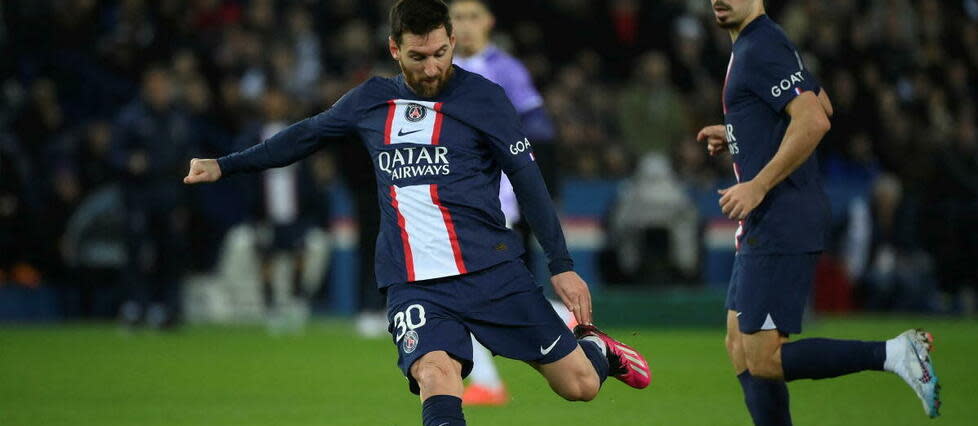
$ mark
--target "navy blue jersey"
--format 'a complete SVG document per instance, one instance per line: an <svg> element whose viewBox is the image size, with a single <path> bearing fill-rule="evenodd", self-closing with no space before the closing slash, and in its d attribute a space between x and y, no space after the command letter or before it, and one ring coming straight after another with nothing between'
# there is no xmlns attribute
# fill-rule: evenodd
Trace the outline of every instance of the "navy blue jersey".
<svg viewBox="0 0 978 426"><path fill-rule="evenodd" d="M751 181L773 157L779 148L791 118L784 109L790 101L805 91L819 92L820 88L818 83L805 67L796 49L779 26L765 15L761 15L745 27L733 45L723 93L723 105L728 145L734 164L734 171L739 182ZM817 161L813 153L801 166L768 192L763 202L742 221L737 233L737 247L741 254L782 254L816 252L823 249L828 216L828 202L819 179Z"/></svg>
<svg viewBox="0 0 978 426"><path fill-rule="evenodd" d="M535 164L530 143L520 128L520 120L502 88L480 76L456 67L453 75L438 96L428 99L417 97L405 83L402 74L392 78L372 78L344 95L331 109L298 123L249 150L219 159L223 173L229 173L281 166L306 156L321 147L324 140L350 134L358 135L371 155L378 187L381 221L376 250L376 276L380 286L452 276L480 270L519 257L524 250L518 236L506 227L498 196L501 170L512 176ZM545 244L551 247L551 273L572 269L559 224L543 230ZM554 212L548 219L545 224L557 222ZM545 188L541 198L547 198Z"/></svg>

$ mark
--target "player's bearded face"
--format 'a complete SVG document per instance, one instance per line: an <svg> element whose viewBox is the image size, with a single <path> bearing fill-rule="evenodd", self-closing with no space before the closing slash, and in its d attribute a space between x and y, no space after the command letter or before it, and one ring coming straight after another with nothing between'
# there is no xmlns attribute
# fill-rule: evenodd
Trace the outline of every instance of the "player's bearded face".
<svg viewBox="0 0 978 426"><path fill-rule="evenodd" d="M440 93L452 74L452 59L455 43L455 36L449 36L444 27L440 27L423 36L404 32L400 46L391 39L390 44L391 54L398 63L405 77L406 82L415 93L423 97L433 97Z"/></svg>

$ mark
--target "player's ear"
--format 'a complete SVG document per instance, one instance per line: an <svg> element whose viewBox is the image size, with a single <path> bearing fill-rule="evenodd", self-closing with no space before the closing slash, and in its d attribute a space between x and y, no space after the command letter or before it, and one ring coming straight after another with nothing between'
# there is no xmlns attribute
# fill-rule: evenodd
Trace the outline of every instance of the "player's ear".
<svg viewBox="0 0 978 426"><path fill-rule="evenodd" d="M389 47L390 53L393 59L397 61L399 61L399 55L400 51L398 46L394 39L391 37L389 37Z"/></svg>

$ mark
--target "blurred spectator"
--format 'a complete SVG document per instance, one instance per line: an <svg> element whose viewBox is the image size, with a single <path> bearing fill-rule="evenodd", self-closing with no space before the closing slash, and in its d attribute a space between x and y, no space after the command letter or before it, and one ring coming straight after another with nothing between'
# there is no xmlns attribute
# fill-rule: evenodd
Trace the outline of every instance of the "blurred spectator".
<svg viewBox="0 0 978 426"><path fill-rule="evenodd" d="M308 313L307 308L309 294L303 280L306 268L305 237L311 227L326 223L328 208L325 204L324 179L314 180L308 163L297 163L287 166L264 171L257 186L261 197L258 218L262 237L258 248L261 265L262 296L270 326L274 330L283 327L299 327ZM290 117L290 100L282 90L271 88L265 92L261 103L263 119L242 136L253 144L260 143L286 127ZM274 267L277 257L283 257L291 268L287 289L276 291L274 284L276 276Z"/></svg>
<svg viewBox="0 0 978 426"><path fill-rule="evenodd" d="M610 240L616 249L619 265L623 273L637 281L657 283L671 283L690 280L695 276L698 256L698 215L692 203L674 174L665 156L653 153L643 157L636 174L624 183L610 221Z"/></svg>
<svg viewBox="0 0 978 426"><path fill-rule="evenodd" d="M648 52L639 59L635 74L623 93L619 113L620 124L625 141L634 154L641 155L650 153L665 154L671 152L673 146L688 136L690 129L687 119L688 115L679 93L670 81L670 67L668 59L664 54L657 52Z"/></svg>
<svg viewBox="0 0 978 426"><path fill-rule="evenodd" d="M65 127L65 119L58 95L57 88L54 82L47 78L41 78L32 83L28 102L14 122L14 130L24 154L28 158L32 172L41 173L37 178L43 178L44 176L40 166L44 163L44 156L53 143L55 138Z"/></svg>
<svg viewBox="0 0 978 426"><path fill-rule="evenodd" d="M185 252L184 242L188 217L183 202L182 175L193 148L191 128L184 114L174 107L172 77L165 68L151 68L144 76L141 97L122 110L118 118L113 143L112 163L121 174L124 201L127 213L127 264L125 277L128 288L127 300L121 308L120 317L126 324L134 325L144 321L150 326L159 327L170 325L177 319L179 290Z"/></svg>
<svg viewBox="0 0 978 426"><path fill-rule="evenodd" d="M24 268L29 258L30 248L24 244L31 240L28 226L31 212L25 194L29 188L28 163L26 158L19 150L13 139L0 134L0 284L6 280L19 281L18 277L14 277L14 268Z"/></svg>
<svg viewBox="0 0 978 426"><path fill-rule="evenodd" d="M261 102L269 91L286 93L298 117L323 110L345 91L374 74L398 72L385 51L388 1L178 0L59 1L0 2L0 45L6 53L0 60L0 273L36 286L89 264L108 270L126 261L126 282L139 318L150 299L162 300L159 282L174 286L185 267L178 248L189 246L196 268L208 267L224 231L244 219L252 189L242 180L196 189L190 194L215 201L185 211L179 178L192 151L213 157L241 147L242 133L258 141L254 128L264 121ZM978 3L972 0L840 0L832 2L769 2L769 12L791 36L836 106L833 128L820 147L821 165L835 215L832 249L854 254L846 259L852 280L866 283L867 301L877 308L903 307L879 288L900 288L899 279L938 280L957 311L977 279L966 261L978 255L970 218L976 216L974 127L978 119ZM535 0L493 3L498 20L493 41L525 63L554 121L561 174L571 178L614 180L629 176L643 153L654 152L669 157L677 185L694 198L702 216L713 214L704 207L719 181L730 179L729 157L707 157L689 129L720 121L719 99L730 49L729 37L716 26L708 2L697 0L632 1ZM364 263L362 305L371 310L382 307L373 285L371 257L377 222L373 175L358 140L348 140L337 148L338 164L355 200ZM125 199L130 259L111 250L112 217L100 218ZM897 269L885 269L887 252L895 253ZM45 226L25 226L34 218ZM111 273L95 281L112 282Z"/></svg>
<svg viewBox="0 0 978 426"><path fill-rule="evenodd" d="M975 113L973 104L968 103L960 109L958 124L950 141L937 155L938 173L934 180L939 185L930 186L927 221L930 239L929 245L936 261L941 289L951 296L952 310L959 311L964 308L961 297L963 291L971 291L971 298L978 287L978 269L974 265L974 257L978 250L978 225L975 220L978 215L978 132L973 118Z"/></svg>
<svg viewBox="0 0 978 426"><path fill-rule="evenodd" d="M872 310L932 311L935 307L935 290L933 280L928 278L932 267L929 259L906 238L906 231L912 229L907 216L901 208L903 200L903 191L898 180L888 174L877 180L872 191L871 217L873 225L871 229L871 245L867 258L869 262L862 277L866 288L864 289L865 307Z"/></svg>

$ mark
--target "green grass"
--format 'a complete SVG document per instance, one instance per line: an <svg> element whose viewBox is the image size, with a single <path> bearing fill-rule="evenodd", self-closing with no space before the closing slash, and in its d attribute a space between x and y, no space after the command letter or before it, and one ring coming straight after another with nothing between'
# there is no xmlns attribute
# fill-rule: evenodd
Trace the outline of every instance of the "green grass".
<svg viewBox="0 0 978 426"><path fill-rule="evenodd" d="M345 322L315 323L304 336L270 337L261 328L196 326L170 334L147 332L126 335L109 325L7 326L0 328L0 425L407 425L420 425L420 405L395 366L395 352L389 341L356 339ZM738 386L724 355L721 330L662 329L612 330L647 354L655 372L652 387L643 391L634 391L611 379L594 403L568 403L553 394L535 371L517 361L498 361L514 400L504 408L467 408L466 416L471 425L748 425L749 421ZM933 423L927 420L915 395L894 375L870 372L834 380L796 382L790 385L796 425L978 425L978 371L973 360L978 351L978 322L913 318L830 318L809 325L805 335L868 339L892 335L916 325L930 328L937 338L936 365L944 387L944 415Z"/></svg>

